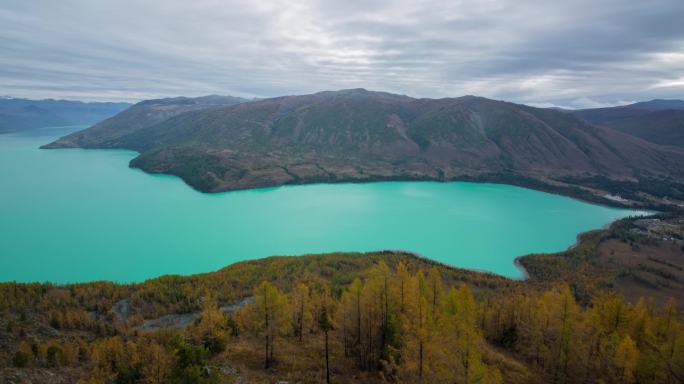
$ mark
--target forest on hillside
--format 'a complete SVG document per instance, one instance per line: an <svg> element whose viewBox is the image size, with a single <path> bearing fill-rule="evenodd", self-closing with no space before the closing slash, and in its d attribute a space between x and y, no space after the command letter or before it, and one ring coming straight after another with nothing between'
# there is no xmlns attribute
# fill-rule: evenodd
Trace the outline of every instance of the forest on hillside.
<svg viewBox="0 0 684 384"><path fill-rule="evenodd" d="M335 383L368 382L424 383L568 383L591 382L620 383L681 383L684 379L684 326L673 299L663 306L646 299L627 304L619 295L608 291L594 296L589 305L578 305L570 285L562 284L535 289L495 276L453 269L406 256L388 254L364 258L343 255L268 260L247 263L218 275L161 278L136 285L120 285L104 282L65 286L5 283L0 285L1 340L12 348L2 348L0 363L18 379L51 371L79 383L161 383L286 382ZM197 308L198 316L186 327L142 328L146 318L170 311L179 313ZM126 314L109 309L126 296L136 310ZM246 296L253 298L228 311L222 304L227 297Z"/></svg>

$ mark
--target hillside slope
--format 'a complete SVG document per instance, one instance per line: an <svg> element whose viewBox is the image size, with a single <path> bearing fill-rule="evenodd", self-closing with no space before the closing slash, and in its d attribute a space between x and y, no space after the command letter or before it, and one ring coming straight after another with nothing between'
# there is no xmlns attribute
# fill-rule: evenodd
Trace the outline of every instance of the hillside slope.
<svg viewBox="0 0 684 384"><path fill-rule="evenodd" d="M635 136L656 144L684 147L684 100L653 100L619 107L603 108L574 111L573 114L593 124L604 126Z"/></svg>
<svg viewBox="0 0 684 384"><path fill-rule="evenodd" d="M109 119L100 122L94 126L82 131L76 132L60 139L56 142L46 146L46 148L65 147L117 147L116 139L159 123L185 112L241 103L247 100L238 97L210 95L196 98L181 97L149 100L143 101L134 105Z"/></svg>
<svg viewBox="0 0 684 384"><path fill-rule="evenodd" d="M93 124L116 114L129 107L129 103L91 102L85 102L64 100L34 100L15 98L0 98L0 133L18 131L49 126L59 126L89 124Z"/></svg>
<svg viewBox="0 0 684 384"><path fill-rule="evenodd" d="M130 164L148 172L176 174L197 190L211 192L302 183L347 181L492 179L504 175L546 182L550 179L603 177L618 180L639 180L669 178L681 180L683 175L684 151L652 144L614 130L593 126L570 114L470 96L441 99L416 99L405 96L356 89L299 96L288 96L182 113L153 125L133 128L119 123L121 115L90 129L59 140L47 147L129 148L142 153ZM111 125L102 135L104 123Z"/></svg>

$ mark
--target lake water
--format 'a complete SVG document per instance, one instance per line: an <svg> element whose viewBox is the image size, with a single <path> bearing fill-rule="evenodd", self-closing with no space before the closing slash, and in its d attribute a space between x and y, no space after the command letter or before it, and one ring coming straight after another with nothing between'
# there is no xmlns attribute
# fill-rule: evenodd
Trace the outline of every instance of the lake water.
<svg viewBox="0 0 684 384"><path fill-rule="evenodd" d="M521 273L513 264L514 257L530 253L562 251L573 244L578 233L600 227L635 212L588 204L564 197L506 185L466 183L402 182L358 184L319 184L213 194L198 193L173 176L151 175L127 167L135 152L120 150L90 150L74 149L42 150L38 147L81 127L56 127L15 134L0 135L0 281L31 281L78 282L106 279L123 282L139 281L165 274L188 274L212 271L238 261L274 255L295 255L341 251L408 250L454 266L489 271L512 277L520 277Z"/></svg>

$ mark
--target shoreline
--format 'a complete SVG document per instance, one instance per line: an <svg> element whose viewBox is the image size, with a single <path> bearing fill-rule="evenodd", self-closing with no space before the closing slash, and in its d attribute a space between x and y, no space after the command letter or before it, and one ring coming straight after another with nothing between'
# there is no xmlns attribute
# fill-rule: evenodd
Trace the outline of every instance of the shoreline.
<svg viewBox="0 0 684 384"><path fill-rule="evenodd" d="M376 176L365 179L343 178L333 180L323 179L296 180L280 184L275 183L258 186L252 186L214 190L203 190L191 184L182 176L171 172L152 170L148 170L133 164L134 158L129 163L129 168L139 170L150 175L165 175L177 177L193 190L203 194L219 194L255 190L269 189L290 186L353 184L405 182L466 183L505 185L523 188L569 198L585 203L620 209L639 209L656 210L656 207L649 204L642 206L633 206L595 194L581 196L577 194L559 191L551 185L540 180L523 177L517 181L502 180L497 177L464 175L447 179L441 178L405 176ZM566 191L573 188L582 188L582 186L568 184L568 186L558 186ZM118 149L129 150L136 153L136 151L124 148L102 148L106 149ZM101 149L99 148L82 148L86 149ZM638 204L642 202L633 202Z"/></svg>
<svg viewBox="0 0 684 384"><path fill-rule="evenodd" d="M53 146L54 140L39 147L39 149L55 150L64 149L97 150L121 150L128 151L136 155L129 160L128 167L141 171L149 175L163 175L177 177L187 186L196 191L203 194L218 194L235 192L276 188L287 186L313 185L320 184L359 184L385 182L435 182L439 183L460 182L509 185L570 198L586 203L608 207L624 209L662 211L675 211L682 208L676 205L657 205L648 202L624 199L620 200L606 198L605 193L611 194L609 190L602 194L593 193L580 184L573 184L555 180L556 184L550 183L540 178L513 173L498 173L464 174L447 178L442 177L402 175L384 176L370 176L366 178L338 178L334 175L326 177L304 179L298 178L284 183L270 182L266 181L263 185L257 185L211 189L204 189L192 184L182 175L166 170L148 169L135 163L142 153L134 149L122 147L92 147L70 146Z"/></svg>
<svg viewBox="0 0 684 384"><path fill-rule="evenodd" d="M635 206L624 204L618 201L605 198L600 195L590 195L597 199L589 199L570 193L564 193L554 190L551 186L540 181L545 188L523 182L519 183L501 181L494 178L474 178L469 176L446 179L415 177L386 177L366 179L343 179L333 180L288 182L288 183L210 191L199 189L189 183L181 176L174 173L159 171L150 171L132 164L133 158L129 164L129 168L134 169L153 176L171 176L180 180L187 186L198 193L212 195L274 189L284 187L319 185L358 184L383 183L422 182L446 184L447 183L464 183L502 185L526 189L572 199L583 203L615 209L656 212L672 210L676 212L677 206L667 206L663 211L664 207L647 204L643 206ZM124 150L139 153L133 150L122 148L85 148L75 147L73 148L59 148L57 149L113 150ZM563 188L582 188L578 185L571 185ZM633 202L639 204L642 202Z"/></svg>
<svg viewBox="0 0 684 384"><path fill-rule="evenodd" d="M329 180L321 182L307 181L278 185L213 192L204 191L194 188L181 177L172 173L160 172L150 172L144 169L131 165L132 158L129 162L129 168L151 175L159 175L176 177L196 191L205 194L227 193L265 189L272 189L289 186L318 185L381 183L408 182L453 183L466 183L500 185L511 186L517 188L523 188L568 198L584 203L618 209L629 209L642 216L648 216L658 212L647 211L643 208L636 208L605 199L601 202L590 200L571 194L548 190L553 188L540 180L523 177L517 180L502 180L500 175L495 178L484 174L480 177L466 176L449 179L414 177L392 177L377 179L372 178L365 180L351 179ZM474 273L494 275L508 279L520 281L529 280L531 276L521 262L522 258L533 255L533 253L516 256L512 261L516 269L520 272L520 276L511 277L480 269L466 268L441 262L415 252L404 250L389 250L391 252L399 252L408 254L442 267L469 271ZM54 283L49 281L36 281L34 282L64 285L81 284L96 281L107 281L116 284L135 284L165 276L191 276L195 275L174 274L154 276L144 280L129 282L120 282L108 280L91 280L80 282ZM55 148L48 148L49 149L108 150L129 151L134 159L139 152L124 148L91 148L73 147ZM592 229L588 231L578 233L574 243L567 248L554 253L563 253L580 245L582 234L599 229ZM616 219L602 226L602 230L608 228L616 222L623 219ZM388 250L363 252L363 253L384 252ZM253 260L261 260L274 256L267 256ZM216 271L205 271L197 274L212 273ZM232 264L220 267L224 268ZM566 192L571 191L564 188Z"/></svg>
<svg viewBox="0 0 684 384"><path fill-rule="evenodd" d="M613 220L597 229L593 229L578 233L574 243L564 250L546 254L552 255L556 255L570 251L578 247L582 242L583 237L591 232L608 230L619 221L631 219L635 217L650 217L658 214L660 212L654 211L649 212L644 212L644 214L640 216L629 216L622 218ZM534 255L545 254L543 253L531 253L529 254L521 255L514 258L513 263L521 272L525 276L521 280L530 280L530 275L522 263L522 259Z"/></svg>
<svg viewBox="0 0 684 384"><path fill-rule="evenodd" d="M644 205L635 206L626 204L619 201L606 198L602 195L592 194L590 199L571 193L564 193L555 189L551 185L540 180L523 177L519 182L509 182L500 180L495 177L480 177L464 176L445 179L426 177L380 177L365 179L309 180L302 180L280 184L235 188L212 191L196 188L180 175L169 172L148 170L131 163L141 154L134 149L112 147L108 148L69 147L48 147L44 145L38 149L56 150L62 149L95 150L108 150L127 151L137 155L129 161L128 168L139 171L152 176L167 176L177 178L183 182L189 188L199 193L209 195L273 189L292 186L354 184L416 182L451 183L464 183L504 185L527 189L572 199L584 203L616 209L638 210L656 212L677 211L683 209L677 205L659 206L641 202L622 199L626 201ZM582 188L581 185L569 184L565 187L558 186L566 190L574 188Z"/></svg>

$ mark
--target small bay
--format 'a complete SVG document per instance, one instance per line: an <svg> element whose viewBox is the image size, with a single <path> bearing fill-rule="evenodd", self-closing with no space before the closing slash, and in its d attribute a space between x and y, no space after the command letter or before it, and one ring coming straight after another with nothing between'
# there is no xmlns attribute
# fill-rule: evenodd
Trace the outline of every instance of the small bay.
<svg viewBox="0 0 684 384"><path fill-rule="evenodd" d="M641 212L592 205L565 197L507 185L457 182L392 182L357 184L322 184L273 188L213 194L204 194L193 190L175 176L149 175L127 166L136 153L124 150L38 149L59 136L85 127L53 127L0 136L0 281L21 281L80 282L105 279L121 282L139 281L166 274L188 274L213 271L234 262L274 255L294 255L342 251L407 250L453 266L488 271L515 278L523 276L513 263L515 257L530 253L561 251L572 245L580 232L602 227L614 220Z"/></svg>

